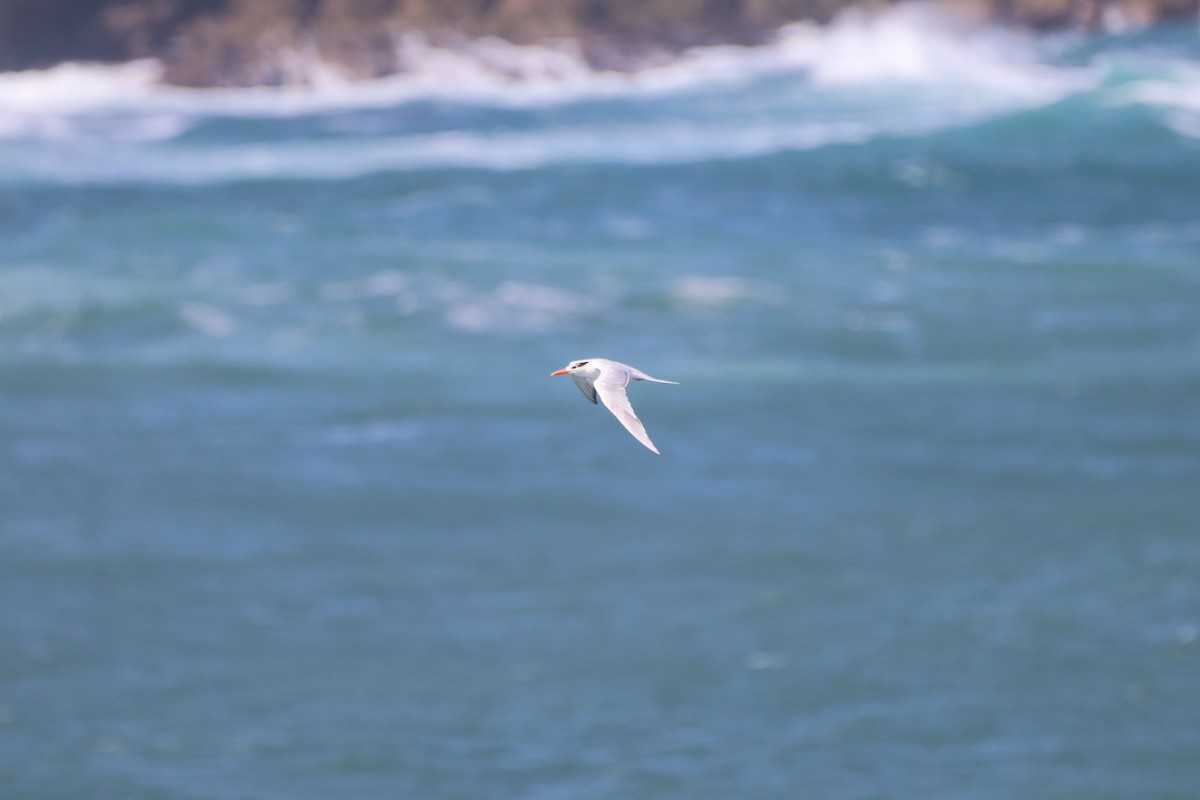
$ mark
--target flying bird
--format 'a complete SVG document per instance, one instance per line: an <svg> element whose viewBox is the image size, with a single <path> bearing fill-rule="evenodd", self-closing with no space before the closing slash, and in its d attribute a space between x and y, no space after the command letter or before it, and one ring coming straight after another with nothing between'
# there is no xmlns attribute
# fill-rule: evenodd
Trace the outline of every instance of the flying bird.
<svg viewBox="0 0 1200 800"><path fill-rule="evenodd" d="M678 382L654 378L629 365L603 358L593 358L571 361L565 368L554 371L551 376L570 374L583 395L593 403L602 402L637 440L656 454L660 454L648 435L643 425L634 412L626 393L626 387L631 380L645 380L659 383L674 384Z"/></svg>

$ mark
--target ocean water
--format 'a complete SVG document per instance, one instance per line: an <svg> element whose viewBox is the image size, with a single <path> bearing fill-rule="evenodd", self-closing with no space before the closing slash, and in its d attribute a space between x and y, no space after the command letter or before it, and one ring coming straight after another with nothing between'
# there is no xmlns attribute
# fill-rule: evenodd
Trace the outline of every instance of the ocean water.
<svg viewBox="0 0 1200 800"><path fill-rule="evenodd" d="M713 48L635 76L589 73L570 52L482 43L472 54L430 50L420 73L367 85L346 85L325 69L307 90L194 91L156 87L153 62L0 76L0 796L76 800L740 798L1191 799L1200 795L1200 41L1194 26L1035 38L966 28L907 7L875 19L846 17L825 32L799 26L765 49ZM590 355L618 359L681 385L634 384L629 397L664 455L654 456L552 370Z"/></svg>

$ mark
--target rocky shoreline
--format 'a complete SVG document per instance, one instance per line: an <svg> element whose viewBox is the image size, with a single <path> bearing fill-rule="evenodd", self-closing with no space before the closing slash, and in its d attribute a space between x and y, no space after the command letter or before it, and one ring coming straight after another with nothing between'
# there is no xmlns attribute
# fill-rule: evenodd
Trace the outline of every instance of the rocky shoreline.
<svg viewBox="0 0 1200 800"><path fill-rule="evenodd" d="M450 47L486 36L519 44L568 42L592 68L629 70L661 61L690 47L714 44L756 44L768 41L781 25L801 21L824 23L852 6L879 10L894 0L9 0L0 6L0 71L43 68L67 61L123 61L152 57L162 62L165 83L199 87L304 84L311 76L305 65L323 63L348 79L368 79L408 70L412 54L401 44L410 37ZM940 0L939 5L981 21L1038 29L1150 23L1197 18L1195 0Z"/></svg>

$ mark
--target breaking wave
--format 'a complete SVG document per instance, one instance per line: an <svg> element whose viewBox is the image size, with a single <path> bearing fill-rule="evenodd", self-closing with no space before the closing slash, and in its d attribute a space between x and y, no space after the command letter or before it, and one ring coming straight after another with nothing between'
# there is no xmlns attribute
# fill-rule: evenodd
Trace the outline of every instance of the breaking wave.
<svg viewBox="0 0 1200 800"><path fill-rule="evenodd" d="M803 72L817 85L911 82L965 84L1042 97L1060 78L1039 64L1032 39L992 28L967 28L920 5L906 5L875 15L849 11L825 28L803 22L783 28L772 44L758 47L718 46L694 48L665 63L629 72L592 70L572 44L519 46L496 39L481 39L456 48L436 47L417 35L404 35L397 42L412 70L373 81L346 81L333 66L314 62L305 70L306 86L197 90L161 85L161 66L151 59L119 65L64 64L47 70L0 74L0 105L10 114L66 113L139 108L161 112L234 115L288 115L385 106L430 99L508 106L525 106L634 95L669 93L740 84L758 77Z"/></svg>
<svg viewBox="0 0 1200 800"><path fill-rule="evenodd" d="M0 74L0 181L202 183L270 179L339 179L378 172L439 168L526 169L566 163L666 164L740 158L926 133L1051 104L1074 94L1103 92L1102 102L1135 102L1163 108L1163 123L1183 135L1200 135L1200 69L1193 60L1162 69L1143 61L1132 77L1115 82L1112 60L1059 58L1043 40L993 28L967 26L917 4L877 14L847 13L825 28L804 24L787 27L766 47L698 47L667 63L633 72L594 71L569 45L522 47L487 39L459 49L438 48L414 36L401 41L413 71L370 82L348 82L327 65L311 64L305 87L195 90L162 85L160 64L148 60L113 66L65 64L46 71ZM228 118L258 122L213 136L210 129Z"/></svg>

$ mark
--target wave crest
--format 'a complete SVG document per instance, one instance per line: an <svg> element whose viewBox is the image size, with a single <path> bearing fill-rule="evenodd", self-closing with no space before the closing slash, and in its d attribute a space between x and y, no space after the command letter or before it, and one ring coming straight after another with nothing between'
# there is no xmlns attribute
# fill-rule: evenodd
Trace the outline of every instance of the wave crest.
<svg viewBox="0 0 1200 800"><path fill-rule="evenodd" d="M65 65L41 72L0 74L0 173L6 181L200 183L269 179L334 180L379 172L450 168L508 170L577 163L664 164L747 158L838 144L859 144L883 136L917 135L1041 106L1078 92L1106 91L1110 66L1095 55L1080 66L1046 56L1044 41L993 28L965 26L925 6L899 5L879 14L847 13L825 28L805 23L786 28L766 47L697 47L666 63L634 72L592 71L571 45L520 47L491 38L456 47L439 47L412 35L402 40L411 71L370 82L347 82L326 64L309 64L309 85L277 88L193 90L161 85L159 65L145 61L117 66ZM1172 107L1165 123L1190 134L1196 130L1189 97L1147 86L1138 99ZM227 125L230 119L256 120L252 125Z"/></svg>
<svg viewBox="0 0 1200 800"><path fill-rule="evenodd" d="M769 74L805 72L818 84L897 82L968 83L1028 89L1047 76L1038 71L1031 39L996 29L964 26L945 14L918 4L899 5L877 14L846 11L825 28L804 22L782 28L773 43L757 47L713 46L692 48L671 60L633 71L590 69L576 45L569 42L519 46L491 37L453 45L435 45L418 34L405 34L396 40L407 71L371 81L347 81L336 67L308 58L303 86L195 90L161 85L162 66L151 59L121 65L65 64L47 70L0 74L0 108L9 113L65 113L111 108L149 107L156 110L222 114L298 114L349 108L378 107L428 98L508 105L555 103L634 94L684 91L737 83Z"/></svg>

